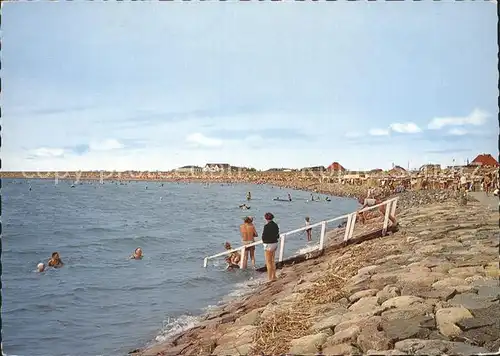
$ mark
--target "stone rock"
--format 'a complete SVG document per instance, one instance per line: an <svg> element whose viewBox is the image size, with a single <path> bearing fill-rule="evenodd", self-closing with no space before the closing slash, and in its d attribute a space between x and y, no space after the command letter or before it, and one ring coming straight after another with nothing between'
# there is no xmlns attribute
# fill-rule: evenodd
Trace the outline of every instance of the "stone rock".
<svg viewBox="0 0 500 356"><path fill-rule="evenodd" d="M401 274L401 271L399 271L395 270L397 271L385 272L377 273L372 275L371 278L372 281L385 280L389 280L393 279L397 280Z"/></svg>
<svg viewBox="0 0 500 356"><path fill-rule="evenodd" d="M488 350L482 347L479 347L460 342L450 342L448 347L447 354L452 355L475 355L489 352Z"/></svg>
<svg viewBox="0 0 500 356"><path fill-rule="evenodd" d="M345 343L347 344L331 345L327 346L323 348L322 353L324 355L362 355L361 351L355 347L350 344Z"/></svg>
<svg viewBox="0 0 500 356"><path fill-rule="evenodd" d="M366 312L370 311L379 306L377 297L363 297L353 304L348 308L350 311L359 313Z"/></svg>
<svg viewBox="0 0 500 356"><path fill-rule="evenodd" d="M312 307L311 310L313 314L317 314L318 313L323 314L322 317L333 315L340 314L348 312L348 310L344 305L346 304L338 302L334 302L334 303L323 304Z"/></svg>
<svg viewBox="0 0 500 356"><path fill-rule="evenodd" d="M373 271L377 269L380 266L376 265L372 265L370 266L364 267L358 270L358 275L369 275L373 274Z"/></svg>
<svg viewBox="0 0 500 356"><path fill-rule="evenodd" d="M382 303L382 307L391 308L407 308L416 303L422 303L424 300L421 298L413 296L398 296L390 299Z"/></svg>
<svg viewBox="0 0 500 356"><path fill-rule="evenodd" d="M462 306L470 310L487 308L491 306L497 302L493 302L497 297L486 297L482 296L472 293L461 294L457 295L448 301L450 305L457 306Z"/></svg>
<svg viewBox="0 0 500 356"><path fill-rule="evenodd" d="M236 325L257 325L260 319L260 315L264 309L265 308L258 308L260 309L255 309L246 314L245 314L238 318L235 322Z"/></svg>
<svg viewBox="0 0 500 356"><path fill-rule="evenodd" d="M315 354L321 349L323 345L326 341L329 335L325 333L314 334L305 336L298 339L293 339L290 343L291 346L289 352L291 354L301 355L308 354Z"/></svg>
<svg viewBox="0 0 500 356"><path fill-rule="evenodd" d="M234 345L236 346L226 345L219 345L209 354L218 356L235 355L249 355L252 347L252 343L246 343L248 344Z"/></svg>
<svg viewBox="0 0 500 356"><path fill-rule="evenodd" d="M395 349L403 351L409 354L420 355L424 355L441 356L445 353L449 346L449 342L444 340L435 340L413 339L407 339L395 343Z"/></svg>
<svg viewBox="0 0 500 356"><path fill-rule="evenodd" d="M460 321L469 318L473 318L473 317L469 310L463 307L454 307L450 308L446 308L440 309L436 312L436 322L440 333L448 337L456 337L460 335L461 329L457 326L455 324Z"/></svg>
<svg viewBox="0 0 500 356"><path fill-rule="evenodd" d="M336 315L332 315L323 319L319 320L318 322L314 323L311 329L314 332L320 332L324 330L330 329L332 330L345 319L344 315L340 314Z"/></svg>
<svg viewBox="0 0 500 356"><path fill-rule="evenodd" d="M357 338L357 344L361 349L362 351L366 352L369 350L387 350L391 348L391 343L389 339L383 332L377 331L377 329L367 328L368 329L363 329Z"/></svg>
<svg viewBox="0 0 500 356"><path fill-rule="evenodd" d="M450 269L448 272L448 274L455 277L462 278L470 277L476 275L484 275L484 268L481 266L475 266L471 267L462 267Z"/></svg>
<svg viewBox="0 0 500 356"><path fill-rule="evenodd" d="M443 273L448 273L449 270L455 267L454 266L452 263L444 262L434 267L431 267L431 271L445 274Z"/></svg>
<svg viewBox="0 0 500 356"><path fill-rule="evenodd" d="M335 345L347 343L348 344L353 342L356 341L357 337L359 334L361 330L359 326L355 325L352 326L339 332L334 334L332 337L328 338L325 344L325 347L332 345Z"/></svg>
<svg viewBox="0 0 500 356"><path fill-rule="evenodd" d="M397 264L404 263L413 255L409 254L394 254L382 258L376 261L375 260L375 264L380 265L386 263L390 261Z"/></svg>
<svg viewBox="0 0 500 356"><path fill-rule="evenodd" d="M415 272L413 271L400 274L399 279L402 283L408 283L419 284L428 286L440 279L441 279L447 276L443 274L435 272L427 272L420 270Z"/></svg>
<svg viewBox="0 0 500 356"><path fill-rule="evenodd" d="M355 293L349 297L349 301L354 303L355 302L356 302L362 298L367 297L371 297L377 294L378 290L376 289L370 289L361 291Z"/></svg>
<svg viewBox="0 0 500 356"><path fill-rule="evenodd" d="M423 316L430 314L433 310L432 306L426 303L417 303L406 308L402 308L392 309L383 312L381 316L385 320L411 319L412 318Z"/></svg>
<svg viewBox="0 0 500 356"><path fill-rule="evenodd" d="M434 253L439 252L443 249L443 247L438 245L428 245L420 248L415 251L418 254L430 254Z"/></svg>
<svg viewBox="0 0 500 356"><path fill-rule="evenodd" d="M474 287L480 287L484 286L495 287L499 285L499 283L498 279L489 278L487 277L478 276L474 276L472 277L468 277L464 280Z"/></svg>
<svg viewBox="0 0 500 356"><path fill-rule="evenodd" d="M353 326L359 326L362 330L366 328L374 329L378 329L380 325L382 320L380 316L376 316L370 315L367 312L363 314L352 315L345 318L345 320L338 324L334 329L335 333L338 333L349 328Z"/></svg>
<svg viewBox="0 0 500 356"><path fill-rule="evenodd" d="M464 279L455 277L450 277L443 279L436 282L432 284L433 289L438 289L443 288L452 287L460 285L465 285L467 284Z"/></svg>
<svg viewBox="0 0 500 356"><path fill-rule="evenodd" d="M408 355L404 352L399 350L393 350L395 349L391 350L384 350L380 351L374 350L369 350L366 354L366 355L373 356L395 356Z"/></svg>
<svg viewBox="0 0 500 356"><path fill-rule="evenodd" d="M496 299L499 299L500 293L500 286L498 285L496 286L481 286L477 288L477 293L480 297Z"/></svg>
<svg viewBox="0 0 500 356"><path fill-rule="evenodd" d="M389 299L396 297L400 295L400 291L399 287L392 285L387 285L380 291L376 294L376 295L378 299L378 303L381 304L388 300Z"/></svg>
<svg viewBox="0 0 500 356"><path fill-rule="evenodd" d="M382 320L382 327L387 337L393 342L402 340L410 338L425 338L429 335L430 331L420 326L421 322L425 317L416 317L408 319L404 319Z"/></svg>
<svg viewBox="0 0 500 356"><path fill-rule="evenodd" d="M468 332L470 330L476 330L482 333L491 335L493 334L494 338L500 338L500 335L494 335L500 333L500 304L495 304L490 307L485 309L472 310L474 317L473 319L465 319L456 323L464 332ZM474 340L478 339L477 337L473 337Z"/></svg>
<svg viewBox="0 0 500 356"><path fill-rule="evenodd" d="M356 275L349 280L349 284L353 285L357 285L366 281L370 280L370 276L366 274L362 274L364 275Z"/></svg>
<svg viewBox="0 0 500 356"><path fill-rule="evenodd" d="M232 347L245 344L252 343L257 327L248 325L239 326L235 329L229 329L232 330L225 334L217 340L217 345L228 345Z"/></svg>
<svg viewBox="0 0 500 356"><path fill-rule="evenodd" d="M427 291L423 291L417 294L420 297L433 299L437 299L447 301L454 297L457 293L457 290L454 288L453 288L448 287L440 289Z"/></svg>

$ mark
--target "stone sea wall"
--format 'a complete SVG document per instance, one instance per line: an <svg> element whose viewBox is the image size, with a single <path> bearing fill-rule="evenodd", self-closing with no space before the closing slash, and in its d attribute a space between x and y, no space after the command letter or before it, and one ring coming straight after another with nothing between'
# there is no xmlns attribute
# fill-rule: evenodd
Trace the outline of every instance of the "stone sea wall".
<svg viewBox="0 0 500 356"><path fill-rule="evenodd" d="M490 211L476 202L460 205L456 199L446 193L433 192L426 195L419 193L408 193L400 198L399 231L387 236L328 251L319 258L282 268L277 282L260 286L254 293L232 302L205 316L198 326L182 333L164 343L134 353L138 355L235 355L256 354L337 355L360 354L395 355L413 354L430 355L452 354L465 355L498 351L500 347L499 265L498 214Z"/></svg>

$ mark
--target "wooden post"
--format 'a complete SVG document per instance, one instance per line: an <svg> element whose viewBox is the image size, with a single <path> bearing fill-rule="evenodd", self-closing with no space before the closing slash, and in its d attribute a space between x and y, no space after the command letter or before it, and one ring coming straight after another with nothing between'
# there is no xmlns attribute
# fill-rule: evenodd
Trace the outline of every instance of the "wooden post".
<svg viewBox="0 0 500 356"><path fill-rule="evenodd" d="M326 221L323 221L321 226L321 230L320 241L319 249L322 250L324 249L324 244L326 233Z"/></svg>
<svg viewBox="0 0 500 356"><path fill-rule="evenodd" d="M283 260L284 252L285 243L285 239L286 235L282 235L280 241L279 261L280 262L284 261Z"/></svg>

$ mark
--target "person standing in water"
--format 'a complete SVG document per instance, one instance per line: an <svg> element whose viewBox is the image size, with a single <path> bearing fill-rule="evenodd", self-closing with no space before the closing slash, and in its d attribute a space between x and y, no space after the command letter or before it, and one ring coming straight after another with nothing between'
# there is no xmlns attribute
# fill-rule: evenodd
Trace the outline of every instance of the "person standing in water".
<svg viewBox="0 0 500 356"><path fill-rule="evenodd" d="M304 231L306 231L307 241L312 241L312 228L309 228ZM305 217L305 226L310 226L310 219L307 215L307 217Z"/></svg>
<svg viewBox="0 0 500 356"><path fill-rule="evenodd" d="M277 244L279 239L279 229L278 225L274 221L274 215L268 211L264 216L266 223L264 226L262 236L262 241L264 246L266 266L269 281L276 281L276 274L275 253L277 248Z"/></svg>
<svg viewBox="0 0 500 356"><path fill-rule="evenodd" d="M246 194L246 198L248 202L249 201L251 200L251 192L249 192Z"/></svg>
<svg viewBox="0 0 500 356"><path fill-rule="evenodd" d="M253 243L258 235L254 225L252 217L244 217L244 223L240 225L240 232L243 244L246 245ZM245 254L243 257L243 264L242 268L244 269L247 267L248 259L249 254L254 270L256 266L255 261L255 246L252 246L245 249Z"/></svg>
<svg viewBox="0 0 500 356"><path fill-rule="evenodd" d="M292 199L291 195L289 192L288 194L288 199L291 203Z"/></svg>

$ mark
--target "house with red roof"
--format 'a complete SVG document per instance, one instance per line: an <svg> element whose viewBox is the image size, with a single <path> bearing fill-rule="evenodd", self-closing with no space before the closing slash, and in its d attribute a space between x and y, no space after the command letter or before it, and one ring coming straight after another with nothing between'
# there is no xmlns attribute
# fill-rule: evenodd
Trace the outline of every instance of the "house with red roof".
<svg viewBox="0 0 500 356"><path fill-rule="evenodd" d="M497 167L500 165L499 164L495 158L490 154L480 154L469 164L474 166L491 167Z"/></svg>
<svg viewBox="0 0 500 356"><path fill-rule="evenodd" d="M330 171L339 171L343 172L347 170L341 165L337 162L333 162L330 166L328 166L327 170Z"/></svg>

